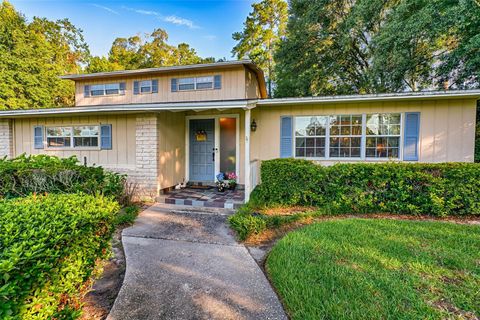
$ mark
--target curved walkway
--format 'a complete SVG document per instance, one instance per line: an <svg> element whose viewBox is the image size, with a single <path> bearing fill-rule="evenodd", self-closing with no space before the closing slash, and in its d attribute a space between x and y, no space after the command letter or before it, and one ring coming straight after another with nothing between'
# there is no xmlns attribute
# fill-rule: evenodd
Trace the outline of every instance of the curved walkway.
<svg viewBox="0 0 480 320"><path fill-rule="evenodd" d="M227 227L225 211L201 210L189 208L180 210L175 206L157 204L142 212L132 227L125 229L121 235L126 255L127 267L123 285L107 319L111 320L136 319L287 319L282 307L268 281L245 247L236 242L231 230Z"/></svg>

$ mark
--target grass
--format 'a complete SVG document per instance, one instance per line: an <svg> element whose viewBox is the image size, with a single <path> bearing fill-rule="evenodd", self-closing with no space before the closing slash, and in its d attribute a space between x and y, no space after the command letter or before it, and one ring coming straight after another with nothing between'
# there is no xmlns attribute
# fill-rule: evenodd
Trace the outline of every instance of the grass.
<svg viewBox="0 0 480 320"><path fill-rule="evenodd" d="M290 233L275 245L266 262L266 268L272 282L282 299L292 319L439 319L443 318L474 319L480 315L480 227L441 222L406 221L379 219L340 219L316 223Z"/></svg>

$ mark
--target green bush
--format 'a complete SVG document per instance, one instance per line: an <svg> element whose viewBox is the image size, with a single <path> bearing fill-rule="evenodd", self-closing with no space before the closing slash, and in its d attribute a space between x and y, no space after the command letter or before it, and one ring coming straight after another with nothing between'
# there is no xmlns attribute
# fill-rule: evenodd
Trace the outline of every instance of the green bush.
<svg viewBox="0 0 480 320"><path fill-rule="evenodd" d="M61 195L52 194L44 196L30 196L25 198L0 201L0 319L69 319L77 317L80 312L79 298L85 281L91 277L97 259L106 257L113 229L115 214L120 209L116 202L105 197L80 194Z"/></svg>
<svg viewBox="0 0 480 320"><path fill-rule="evenodd" d="M400 163L376 163L338 164L331 166L321 166L305 160L289 159L276 159L263 162L261 168L262 185L252 195L254 202L269 205L311 205L319 207L325 212L332 213L376 213L423 214L438 216L455 215L480 215L480 165L471 163L420 164Z"/></svg>
<svg viewBox="0 0 480 320"><path fill-rule="evenodd" d="M107 196L113 195L118 198L122 196L124 187L125 176L107 171L100 167L89 167L80 165L75 157L65 158L61 158L44 155L27 156L23 155L12 160L0 159L0 198L9 198L22 197L34 193L70 193L83 192L89 194L101 193Z"/></svg>

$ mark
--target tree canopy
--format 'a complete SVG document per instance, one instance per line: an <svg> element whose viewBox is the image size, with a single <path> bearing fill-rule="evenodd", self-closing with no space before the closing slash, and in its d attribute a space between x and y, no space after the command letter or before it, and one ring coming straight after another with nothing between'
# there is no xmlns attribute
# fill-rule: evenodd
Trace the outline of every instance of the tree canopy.
<svg viewBox="0 0 480 320"><path fill-rule="evenodd" d="M44 108L73 105L74 86L72 82L59 79L59 75L69 73L76 73L80 71L80 63L85 62L89 54L88 47L84 41L81 30L77 28L66 19L54 21L35 17L31 22L27 22L24 16L17 12L11 4L5 1L0 4L0 109Z"/></svg>
<svg viewBox="0 0 480 320"><path fill-rule="evenodd" d="M275 56L277 63L276 72L278 78L276 96L302 96L311 95L392 92L448 88L466 88L479 87L480 72L480 4L475 0L450 1L445 0L290 0L290 12L286 36L281 42Z"/></svg>
<svg viewBox="0 0 480 320"><path fill-rule="evenodd" d="M162 29L156 29L150 34L143 36L137 35L127 38L116 38L113 43L109 52L108 57L92 57L86 69L87 72L114 71L114 70L131 69L148 68L165 66L195 64L211 62L215 62L215 58L202 58L198 56L195 50L185 43L181 43L176 46L168 44L168 35L166 31Z"/></svg>
<svg viewBox="0 0 480 320"><path fill-rule="evenodd" d="M263 69L267 77L268 89L270 96L272 92L272 84L275 80L275 65L274 54L282 37L285 36L286 25L288 17L288 8L287 3L283 0L263 0L258 3L251 4L253 9L246 19L242 32L235 32L232 36L234 40L238 42L232 50L232 54L239 59L249 58L256 63L259 67Z"/></svg>

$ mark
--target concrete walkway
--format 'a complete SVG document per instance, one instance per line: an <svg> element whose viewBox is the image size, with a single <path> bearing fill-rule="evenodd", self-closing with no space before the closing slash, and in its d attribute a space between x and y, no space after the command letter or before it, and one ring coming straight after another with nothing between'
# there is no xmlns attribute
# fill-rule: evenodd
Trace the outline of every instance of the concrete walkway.
<svg viewBox="0 0 480 320"><path fill-rule="evenodd" d="M174 206L162 205L157 204L142 212L133 226L122 231L122 239L126 256L127 268L123 285L107 319L111 320L136 319L287 319L279 300L261 270L250 255L245 247L236 242L232 232L226 225L227 216L224 210L205 210Z"/></svg>

